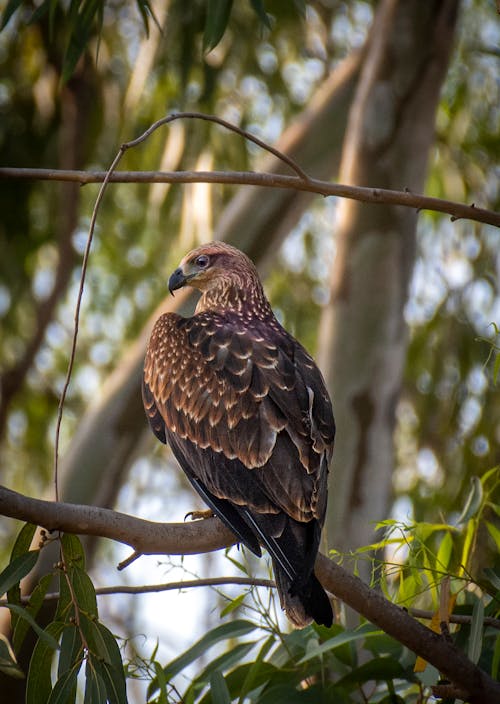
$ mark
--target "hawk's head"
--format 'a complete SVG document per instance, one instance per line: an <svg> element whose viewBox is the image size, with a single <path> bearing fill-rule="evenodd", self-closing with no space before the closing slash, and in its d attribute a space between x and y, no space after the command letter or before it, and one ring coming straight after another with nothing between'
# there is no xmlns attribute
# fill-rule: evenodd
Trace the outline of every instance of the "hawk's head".
<svg viewBox="0 0 500 704"><path fill-rule="evenodd" d="M213 242L208 244L204 244L188 253L182 260L179 266L172 274L169 280L169 289L171 293L187 284L204 292L210 289L229 286L244 287L252 284L258 277L255 267L251 261L244 253L232 246L221 242Z"/></svg>
<svg viewBox="0 0 500 704"><path fill-rule="evenodd" d="M225 310L244 311L255 317L265 318L272 314L256 269L252 261L242 252L233 246L220 242L213 242L201 246L188 253L182 260L179 266L172 274L169 280L169 289L171 293L180 288L187 285L199 290L203 293L196 308L197 313L208 310L214 310L220 313Z"/></svg>

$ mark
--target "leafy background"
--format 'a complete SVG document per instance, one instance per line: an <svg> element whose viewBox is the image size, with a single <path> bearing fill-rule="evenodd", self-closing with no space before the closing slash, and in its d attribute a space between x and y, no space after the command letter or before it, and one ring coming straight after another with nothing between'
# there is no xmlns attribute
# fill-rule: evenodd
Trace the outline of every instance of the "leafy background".
<svg viewBox="0 0 500 704"><path fill-rule="evenodd" d="M181 2L19 2L6 3L0 40L0 164L21 167L106 169L121 142L135 137L157 118L175 110L201 110L228 119L273 143L302 112L338 61L363 44L377 4L366 2ZM447 571L460 580L465 555L469 575L479 580L485 566L494 571L499 544L497 483L500 439L498 379L500 249L498 229L421 212L418 225L418 253L405 312L409 339L402 394L398 403L392 498L384 542L386 562L408 562L383 569L368 551L356 553L352 565L367 559L390 597L436 607L438 581ZM0 190L0 290L2 402L0 418L2 483L32 496L51 495L56 410L66 371L82 254L97 187L7 179ZM130 184L109 187L98 221L82 314L76 365L64 414L62 449L67 452L89 408L165 293L166 278L186 249L211 236L219 216L238 189L233 186ZM246 658L239 675L257 686L266 674L277 678L267 696L270 700L289 687L293 661L296 681L317 677L309 695L317 697L324 672L332 670L348 679L339 688L348 693L374 674L356 662L356 651L346 643L327 649L330 660L307 658L326 634L317 631L284 635L285 626L267 590L249 590L242 608L241 589L143 597L105 597L100 602L100 616L121 638L129 675L152 678L181 647L188 650L205 630L228 659L224 668L205 668L213 658L200 646L201 663L186 655L188 677L198 676L198 686L183 678L178 685L186 701L209 696L201 681L217 692L238 688L218 676ZM464 1L451 63L443 86L427 183L428 194L499 210L500 172L499 25L494 3ZM314 200L263 267L266 289L282 321L312 352L317 353L320 314L329 297L329 274L335 251L336 199ZM122 167L129 169L260 169L265 159L259 150L207 123L179 122L126 155ZM180 520L195 500L164 451L147 434L126 451L125 471L108 498L118 509L160 520ZM145 559L120 577L131 584L175 578L184 571L198 575L248 572L268 576L268 567L250 562L233 548L231 564L221 555L180 561ZM125 556L119 547L104 544L88 548L90 573L95 584L118 583L113 566ZM388 655L386 682L397 680L410 657L380 633L365 640L372 653ZM2 519L2 564L7 564L18 525ZM79 475L65 491L83 503L95 490ZM241 620L250 616L259 634L254 651L236 639L247 633ZM220 612L229 606L227 642L218 636ZM498 642L488 635L487 656L498 670ZM129 684L130 701L143 701L145 685ZM176 691L159 677L161 696L175 700ZM475 598L456 585L466 608ZM457 523L468 499L475 509ZM73 674L62 684L73 689Z"/></svg>

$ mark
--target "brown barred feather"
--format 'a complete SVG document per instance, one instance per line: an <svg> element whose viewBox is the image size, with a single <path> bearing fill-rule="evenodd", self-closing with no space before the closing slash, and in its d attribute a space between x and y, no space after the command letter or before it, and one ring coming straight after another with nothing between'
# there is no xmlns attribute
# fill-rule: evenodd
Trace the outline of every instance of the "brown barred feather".
<svg viewBox="0 0 500 704"><path fill-rule="evenodd" d="M153 432L163 443L168 441L183 470L202 497L250 550L260 555L259 542L266 546L272 557L281 603L292 622L301 628L313 619L329 626L332 621L331 605L313 570L326 510L328 466L332 455L335 428L331 405L323 378L309 354L278 323L265 296L254 265L241 251L220 242L202 246L186 255L168 283L172 291L186 284L201 290L202 295L191 319L174 314L161 315L153 330L145 359L143 382L144 407Z"/></svg>

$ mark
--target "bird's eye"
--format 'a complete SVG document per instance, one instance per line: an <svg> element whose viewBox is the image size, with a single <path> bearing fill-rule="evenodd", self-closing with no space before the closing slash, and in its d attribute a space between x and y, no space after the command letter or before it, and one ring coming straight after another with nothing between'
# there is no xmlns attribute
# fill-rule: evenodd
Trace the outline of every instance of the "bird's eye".
<svg viewBox="0 0 500 704"><path fill-rule="evenodd" d="M209 263L209 257L205 255L199 255L195 261L196 266L203 269L207 267Z"/></svg>

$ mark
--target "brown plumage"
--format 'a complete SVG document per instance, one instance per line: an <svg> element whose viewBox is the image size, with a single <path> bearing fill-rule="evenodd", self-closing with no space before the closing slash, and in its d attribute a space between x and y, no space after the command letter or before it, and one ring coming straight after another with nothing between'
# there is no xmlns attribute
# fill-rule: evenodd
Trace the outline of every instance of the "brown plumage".
<svg viewBox="0 0 500 704"><path fill-rule="evenodd" d="M187 284L203 292L191 319L171 313L162 315L154 326L146 356L143 381L143 401L152 430L163 443L169 443L186 476L210 507L251 551L260 557L260 543L269 549L282 606L295 626L303 627L312 620L329 626L333 622L330 601L313 572L326 510L328 468L332 453L335 430L331 404L321 373L304 348L278 323L267 300L254 265L245 254L226 244L214 242L200 247L187 254L169 280L170 292Z"/></svg>

